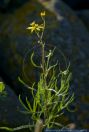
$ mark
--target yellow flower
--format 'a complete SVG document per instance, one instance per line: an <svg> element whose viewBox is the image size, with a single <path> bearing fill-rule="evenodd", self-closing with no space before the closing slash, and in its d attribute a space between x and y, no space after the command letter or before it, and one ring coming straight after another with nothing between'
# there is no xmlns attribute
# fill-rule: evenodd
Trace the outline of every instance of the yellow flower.
<svg viewBox="0 0 89 132"><path fill-rule="evenodd" d="M31 26L26 29L31 30L31 33L33 33L33 31L39 31L44 28L43 25L36 24L34 21L30 24Z"/></svg>
<svg viewBox="0 0 89 132"><path fill-rule="evenodd" d="M45 16L46 15L45 11L44 11L40 13L41 17Z"/></svg>

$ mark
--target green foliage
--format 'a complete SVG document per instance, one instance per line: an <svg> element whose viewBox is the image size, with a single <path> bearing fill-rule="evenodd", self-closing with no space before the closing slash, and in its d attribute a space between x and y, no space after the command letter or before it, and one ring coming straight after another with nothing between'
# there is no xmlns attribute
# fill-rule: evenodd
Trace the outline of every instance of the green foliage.
<svg viewBox="0 0 89 132"><path fill-rule="evenodd" d="M27 113L27 114L31 114L33 127L34 127L37 121L42 120L43 122L43 128L47 127L48 128L52 128L55 124L61 127L64 126L60 124L56 122L55 123L55 119L62 114L63 114L63 109L65 109L71 104L74 99L74 94L70 95L69 92L71 76L72 76L71 72L69 70L70 66L69 66L63 71L58 71L58 61L54 64L52 64L50 63L53 58L54 53L56 48L52 49L54 50L49 50L49 51L47 54L45 51L45 42L43 41L43 37L45 26L45 13L44 11L41 15L42 21L43 19L43 24L37 24L34 22L32 22L30 27L26 28L32 31L31 32L31 33L35 32L38 38L38 45L42 46L41 47L41 51L42 55L40 65L39 63L39 67L34 61L34 53L35 55L34 51L31 56L31 63L32 63L34 67L39 68L41 69L40 78L37 84L38 85L33 84L32 87L27 86L19 77L20 82L22 83L29 88L33 97L33 106L27 98L26 99L27 106L24 104L19 95L19 99L24 108L26 109ZM58 83L60 79L60 87L59 87Z"/></svg>
<svg viewBox="0 0 89 132"><path fill-rule="evenodd" d="M5 84L2 82L0 82L0 100L4 100L7 94L7 92L5 90Z"/></svg>
<svg viewBox="0 0 89 132"><path fill-rule="evenodd" d="M2 82L0 82L0 93L2 93L3 92L5 88L5 84Z"/></svg>
<svg viewBox="0 0 89 132"><path fill-rule="evenodd" d="M54 126L64 127L63 126L63 125L55 121L55 119L63 114L63 110L67 108L73 102L74 98L74 94L70 95L69 90L70 86L70 82L72 74L71 73L69 69L70 67L69 65L64 71L60 70L58 70L59 62L55 62L55 64L51 64L51 59L52 61L54 53L56 49L55 47L52 51L51 48L47 54L45 51L45 42L42 40L45 38L43 38L45 27L45 12L41 12L41 15L40 13L43 23L41 24L37 24L34 22L33 22L29 25L32 25L26 29L31 30L31 33L33 33L34 31L38 38L38 44L41 48L41 54L42 52L41 61L39 65L39 67L34 61L34 51L31 55L31 62L35 68L40 68L41 70L39 81L34 83L33 84L32 86L28 86L20 77L18 78L21 83L27 87L32 95L33 99L33 105L26 97L26 103L28 104L24 104L19 94L19 100L22 105L25 109L26 111L23 112L23 113L31 115L32 122L31 122L32 124L25 126L28 127L33 132L33 130L35 127L38 121L44 122L43 123L43 128L51 128ZM24 128L24 125L23 127L19 127L11 129L12 128L2 127L2 129L4 129L12 131L18 130ZM3 84L1 84L1 92L3 89ZM59 84L60 81L60 86ZM37 132L39 131L34 131Z"/></svg>

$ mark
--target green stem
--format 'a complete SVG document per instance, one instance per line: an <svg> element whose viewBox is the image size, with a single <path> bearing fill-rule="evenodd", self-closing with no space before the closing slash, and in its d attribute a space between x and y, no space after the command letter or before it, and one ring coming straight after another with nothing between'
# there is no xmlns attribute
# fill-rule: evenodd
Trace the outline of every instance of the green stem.
<svg viewBox="0 0 89 132"><path fill-rule="evenodd" d="M43 76L43 88L45 91L44 92L45 96L45 100L44 103L45 107L44 110L45 108L44 113L44 121L46 121L47 117L47 95L48 97L47 92L46 85L47 87L46 76L46 71L47 69L45 65L45 43L43 41L43 37L45 26L45 19L46 18L42 17L44 27L42 32L41 35L38 33L36 33L39 39L39 43L41 47L42 57L41 64Z"/></svg>
<svg viewBox="0 0 89 132"><path fill-rule="evenodd" d="M10 131L8 132L13 131L18 131L19 130L29 128L34 126L32 125L24 125L14 128L4 127L0 127L0 129Z"/></svg>
<svg viewBox="0 0 89 132"><path fill-rule="evenodd" d="M43 121L41 120L37 120L35 127L35 128L34 132L42 132L43 126Z"/></svg>
<svg viewBox="0 0 89 132"><path fill-rule="evenodd" d="M42 44L42 62L43 74L43 79L45 79L45 57L44 48L44 44Z"/></svg>
<svg viewBox="0 0 89 132"><path fill-rule="evenodd" d="M45 89L45 94L44 92L45 96L45 102L44 103L45 107L44 116L44 120L48 119L47 118L47 93L46 84L47 86L46 79L46 75L45 77L46 73L45 60L45 47L43 46L45 46L42 42L42 61L43 75L43 89Z"/></svg>

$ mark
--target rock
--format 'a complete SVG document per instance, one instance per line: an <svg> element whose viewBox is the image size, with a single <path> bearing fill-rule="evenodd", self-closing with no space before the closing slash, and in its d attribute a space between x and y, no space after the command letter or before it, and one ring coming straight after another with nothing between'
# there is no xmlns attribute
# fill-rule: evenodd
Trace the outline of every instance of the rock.
<svg viewBox="0 0 89 132"><path fill-rule="evenodd" d="M59 41L60 43L61 44L57 46L62 47L64 48L60 48L65 51L66 55L68 56L70 60L79 62L81 62L77 60L77 59L81 60L82 61L85 57L86 59L86 54L88 54L87 48L88 46L87 41L89 38L88 39L88 34L89 34L82 22L75 16L74 12L69 9L63 2L59 1L52 0L52 1L45 4L44 2L43 4L44 6L53 13L54 13L56 17L60 24L60 27L56 29L56 25L55 27L48 28L50 29L49 31L53 29L55 31L51 32L50 31L50 36L52 32L52 34L55 35L55 32L58 32L60 37L59 38L57 34L56 42L51 42L52 43L57 43L55 44L56 46ZM66 41L66 43L64 38L67 33ZM62 7L64 7L64 6L66 7L64 11ZM86 32L86 34L84 37L84 32ZM78 24L81 25L81 29L80 26L78 26ZM67 30L66 32L64 31L66 28ZM63 42L67 44L64 44L64 46L63 46ZM53 38L55 37L51 36L53 37L51 39L54 40ZM78 53L78 57L77 58L77 54L76 53ZM75 54L74 51L76 50L76 52ZM51 40L49 38L49 40L50 42ZM72 65L76 65L75 63ZM83 67L82 65L82 67L80 66L82 69ZM67 47L70 46L70 48ZM80 63L79 63L80 65L82 64ZM73 54L72 56L70 55ZM78 64L77 67L78 69ZM77 24L76 22L77 20ZM62 29L64 28L64 30ZM81 35L80 33L81 31ZM75 42L75 46L74 44ZM84 46L85 44L85 48ZM83 49L82 47L83 45ZM76 70L78 70L77 68ZM74 48L75 47L77 48ZM78 49L78 52L77 51Z"/></svg>
<svg viewBox="0 0 89 132"><path fill-rule="evenodd" d="M85 9L89 9L89 0L61 0L68 5L68 6L74 10L80 10ZM52 1L50 0L39 0L44 2L48 1Z"/></svg>
<svg viewBox="0 0 89 132"><path fill-rule="evenodd" d="M81 11L76 11L77 16L81 19L88 30L89 30L89 10L79 10Z"/></svg>
<svg viewBox="0 0 89 132"><path fill-rule="evenodd" d="M25 111L21 105L17 97L14 93L9 86L6 85L6 89L2 95L1 94L0 92L0 127L4 126L13 127L17 127L19 126L28 124L29 120L29 118L26 114L22 114L21 111Z"/></svg>
<svg viewBox="0 0 89 132"><path fill-rule="evenodd" d="M0 2L0 12L5 13L13 12L15 10L19 7L21 6L29 0L3 0L1 1Z"/></svg>
<svg viewBox="0 0 89 132"><path fill-rule="evenodd" d="M3 0L1 1L0 2L0 8L6 8L8 5L10 1L11 0Z"/></svg>
<svg viewBox="0 0 89 132"><path fill-rule="evenodd" d="M89 34L86 28L83 24L74 14L63 2L56 0L52 0L47 2L43 2L40 0L39 0L42 4L43 5L49 10L55 14L58 21L59 20L60 22L60 29L56 29L53 32L51 29L51 31L53 35L48 39L52 42L49 42L54 44L52 45L58 45L58 41L59 43L59 49L62 49L63 53L65 53L66 56L70 58L70 61L72 66L73 78L74 83L75 81L73 88L74 86L75 97L77 94L76 101L76 112L71 115L71 120L74 121L78 129L79 128L89 128L86 126L86 122L89 126L89 123L87 119L84 115L83 113L85 113L87 107L87 110L86 115L88 115L89 107L87 101L83 102L82 103L81 99L84 95L89 97L89 92L87 88L88 88L89 84L87 80L88 76L88 58L87 58L89 55L87 48L88 48L88 44L87 40L89 39L88 34ZM79 115L83 115L81 118L81 121L78 117ZM56 32L58 36L58 33L59 33L59 38L55 36ZM66 38L66 40L65 41L65 36L68 35ZM85 31L87 35L87 37L86 38ZM83 114L80 114L80 110L81 112ZM65 19L59 19L62 18L62 17ZM59 30L62 32L58 32L58 31ZM66 30L65 32L62 31ZM50 39L51 37L52 41ZM69 115L70 117L70 112ZM88 117L89 120L89 115ZM65 9L64 7L65 5ZM80 26L81 24L81 28ZM56 43L55 41L56 39ZM49 31L50 33L50 30ZM85 80L87 81L84 81ZM84 90L85 89L87 90ZM64 121L63 122L64 124Z"/></svg>
<svg viewBox="0 0 89 132"><path fill-rule="evenodd" d="M89 0L61 0L63 1L71 7L72 9L77 10L85 9L89 9Z"/></svg>
<svg viewBox="0 0 89 132"><path fill-rule="evenodd" d="M73 113L70 117L70 113L69 112L70 121L75 122L75 124L78 124L78 128L83 127L84 121L84 120L77 117L80 115L80 110L85 112L85 105L87 106L86 102L85 104L82 104L81 97L85 95L89 96L89 88L88 90L89 84L89 72L89 61L88 63L89 55L89 51L88 53L89 45L88 46L89 38L89 33L84 25L70 8L65 4L61 1L57 1L53 0L42 4L47 8L45 8L39 3L32 0L21 7L12 13L7 15L5 14L1 14L2 18L1 20L0 18L0 27L1 25L0 32L0 74L3 78L6 83L10 85L17 95L22 94L22 96L29 96L29 92L18 80L18 76L20 76L22 80L26 83L31 86L34 81L38 81L39 79L39 70L36 69L32 67L30 60L30 56L32 51L34 50L35 51L37 63L39 63L39 56L38 52L39 48L31 44L34 42L36 45L36 40L35 42L36 37L31 35L30 34L26 29L30 23L34 20L41 21L40 17L39 16L40 11L45 10L47 15L46 18L47 29L45 32L45 37L47 45L47 50L56 46L58 51L54 54L56 55L54 60L58 58L61 64L62 62L62 64L61 68L65 67L65 63L64 59L63 54L65 55L67 60L67 65L70 60L71 68L71 70L73 74L71 87L75 94L76 102L75 106L77 107L77 112ZM24 60L24 64L23 66L23 62Z"/></svg>

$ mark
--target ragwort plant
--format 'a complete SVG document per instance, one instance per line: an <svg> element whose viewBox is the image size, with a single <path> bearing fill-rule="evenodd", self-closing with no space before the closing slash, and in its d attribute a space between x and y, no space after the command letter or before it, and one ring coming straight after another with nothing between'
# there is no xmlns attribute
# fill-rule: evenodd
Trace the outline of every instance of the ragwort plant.
<svg viewBox="0 0 89 132"><path fill-rule="evenodd" d="M28 114L32 115L30 116L32 120L31 119L31 124L26 125L15 128L1 127L0 128L1 129L5 129L9 131L14 131L26 128L29 128L31 132L35 131L36 132L41 132L43 129L48 128L53 128L54 126L58 126L61 128L64 126L54 120L58 117L62 114L63 114L63 110L67 108L72 102L74 99L74 93L71 95L70 96L69 89L70 87L71 73L69 70L69 65L63 72L62 70L58 71L57 66L59 65L57 60L57 62L55 64L51 65L50 62L52 58L55 51L55 47L53 50L49 50L49 51L47 54L45 50L46 45L44 41L43 41L45 26L45 11L40 14L42 20L42 24L39 24L34 21L30 25L27 29L31 31L31 33L35 33L37 35L38 39L38 44L41 48L41 52L42 56L41 57L41 61L39 66L35 63L33 59L35 54L34 51L31 55L31 62L34 67L42 69L41 70L40 77L38 82L36 86L34 82L33 85L31 87L26 85L25 83L20 77L18 78L21 83L26 86L28 87L31 92L33 99L33 105L26 97L26 101L27 105L23 103L19 95L19 99L21 103L25 109L27 114ZM58 84L60 78L60 87ZM51 77L50 75L51 72Z"/></svg>
<svg viewBox="0 0 89 132"><path fill-rule="evenodd" d="M32 94L33 98L33 105L29 102L27 98L26 99L27 105L28 107L25 106L25 108L32 116L33 126L33 128L38 121L39 121L43 124L42 127L45 128L51 128L55 125L62 127L62 125L56 122L55 121L56 118L60 116L60 114L62 114L63 109L67 108L72 102L74 99L74 95L73 93L70 97L69 91L71 75L71 73L69 70L69 65L66 70L62 71L60 70L58 74L58 70L56 74L56 72L58 64L58 62L52 65L50 65L50 60L52 59L55 49L51 50L46 54L45 49L46 44L45 43L43 40L45 27L45 11L40 14L43 23L41 24L36 23L35 21L31 23L29 27L27 29L31 31L32 34L33 32L37 35L38 39L38 44L41 48L41 53L42 53L40 65L39 66L34 62L33 58L35 53L33 52L31 55L31 63L32 63L34 67L39 68L41 69L40 78L37 84L37 86L35 89L35 83L30 87L29 88ZM58 85L59 77L60 75L60 83L61 81L60 87L60 89ZM20 97L19 96L20 102L22 103L23 107L24 105ZM19 78L19 79L25 86L25 83ZM52 75L50 77L50 73L51 71ZM48 79L49 78L51 79Z"/></svg>

